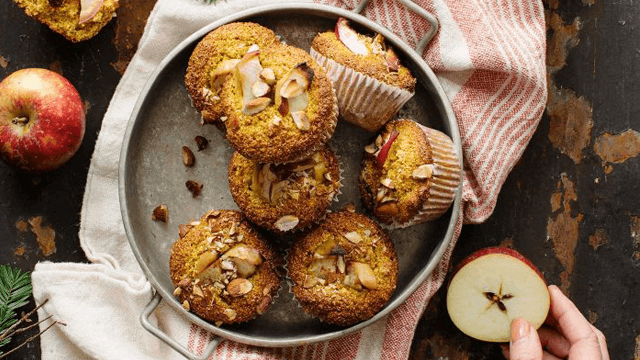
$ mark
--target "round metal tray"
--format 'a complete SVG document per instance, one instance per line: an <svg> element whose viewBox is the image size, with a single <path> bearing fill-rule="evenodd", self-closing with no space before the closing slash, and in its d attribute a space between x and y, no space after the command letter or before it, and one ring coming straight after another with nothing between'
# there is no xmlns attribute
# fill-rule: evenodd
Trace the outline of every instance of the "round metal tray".
<svg viewBox="0 0 640 360"><path fill-rule="evenodd" d="M128 125L121 153L119 168L119 194L124 226L132 249L142 269L157 293L140 318L143 326L188 358L194 355L153 325L148 318L161 299L193 322L220 337L252 345L273 347L298 345L337 338L367 326L382 318L408 298L429 275L441 258L453 235L461 200L461 192L459 187L451 209L438 220L404 229L389 231L399 257L399 279L396 292L386 306L370 320L348 327L341 327L323 323L306 315L298 306L285 282L275 302L265 314L254 320L242 324L218 327L185 310L172 294L174 288L169 275L169 257L171 246L178 237L178 225L198 218L209 209L237 209L228 189L227 166L233 150L215 126L201 126L199 113L193 108L183 80L188 60L194 47L203 36L220 25L236 21L253 21L271 29L289 44L308 50L312 39L317 33L334 28L338 16L348 18L357 31L382 34L394 47L403 62L418 80L415 97L403 107L398 117L407 117L444 132L452 138L460 155L461 147L456 120L447 99L434 74L421 57L422 51L437 27L419 44L419 53L404 43L389 30L354 12L329 6L309 3L292 3L265 6L248 10L212 23L186 39L162 61L141 93ZM357 179L364 147L376 136L340 120L330 144L340 158L344 176L342 193L332 207L335 211L351 201L359 212L366 212L362 207L357 187ZM195 153L196 165L188 169L182 164L181 149L185 144L195 150L195 135L205 136L210 142L206 149ZM167 224L151 221L152 210L161 202L169 207L169 220ZM204 185L201 195L194 199L184 185L188 179L197 180ZM287 241L272 239L282 254L286 251ZM205 360L221 338L216 338L201 357ZM410 8L418 6L406 0L398 0ZM367 5L365 0L357 10Z"/></svg>

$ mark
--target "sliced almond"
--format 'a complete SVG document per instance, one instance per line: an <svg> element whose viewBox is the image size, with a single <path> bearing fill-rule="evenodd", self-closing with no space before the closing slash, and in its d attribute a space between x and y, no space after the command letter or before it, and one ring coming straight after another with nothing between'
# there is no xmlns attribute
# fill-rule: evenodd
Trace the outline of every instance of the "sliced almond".
<svg viewBox="0 0 640 360"><path fill-rule="evenodd" d="M211 73L210 85L213 90L214 91L207 95L213 95L219 92L228 76L229 76L240 61L239 59L232 59L230 60L226 60L220 63L218 67Z"/></svg>
<svg viewBox="0 0 640 360"><path fill-rule="evenodd" d="M271 124L275 126L278 126L281 122L282 120L283 119L276 115L274 115L271 121Z"/></svg>
<svg viewBox="0 0 640 360"><path fill-rule="evenodd" d="M275 84L276 80L274 71L270 68L264 68L259 75L260 79L269 85L271 85Z"/></svg>
<svg viewBox="0 0 640 360"><path fill-rule="evenodd" d="M393 179L388 178L384 178L380 180L380 183L384 186L390 189L394 189L394 184L392 180Z"/></svg>
<svg viewBox="0 0 640 360"><path fill-rule="evenodd" d="M353 243L357 244L362 241L362 237L355 231L353 231L351 232L345 233L343 236L348 240Z"/></svg>
<svg viewBox="0 0 640 360"><path fill-rule="evenodd" d="M217 260L218 256L217 253L214 253L210 251L207 251L201 254L196 262L194 269L196 274L197 275L201 273L208 267Z"/></svg>
<svg viewBox="0 0 640 360"><path fill-rule="evenodd" d="M233 321L236 317L237 316L237 312L234 310L230 308L228 308L223 311L224 315L228 317L226 318L230 321Z"/></svg>
<svg viewBox="0 0 640 360"><path fill-rule="evenodd" d="M192 292L193 294L200 297L204 297L204 294L202 290L199 286L195 285L194 287L193 285Z"/></svg>
<svg viewBox="0 0 640 360"><path fill-rule="evenodd" d="M339 18L336 25L335 30L336 35L339 40L351 51L356 54L361 55L369 55L369 50L365 43L358 35L355 30L351 28L347 19L343 18Z"/></svg>
<svg viewBox="0 0 640 360"><path fill-rule="evenodd" d="M223 270L231 271L235 269L234 263L229 260L225 260L220 263L220 268Z"/></svg>
<svg viewBox="0 0 640 360"><path fill-rule="evenodd" d="M434 168L433 164L423 164L417 168L413 171L412 176L415 179L427 179L432 177L433 173L433 168Z"/></svg>
<svg viewBox="0 0 640 360"><path fill-rule="evenodd" d="M351 263L352 268L353 266L354 271L360 282L363 286L369 289L377 289L378 285L375 275L372 269L368 264L358 262Z"/></svg>
<svg viewBox="0 0 640 360"><path fill-rule="evenodd" d="M183 308L187 311L190 311L190 305L188 301L186 300L184 300L182 304Z"/></svg>
<svg viewBox="0 0 640 360"><path fill-rule="evenodd" d="M285 232L291 230L297 226L299 222L299 218L295 216L291 215L285 215L276 221L275 225L274 223L275 228L281 231Z"/></svg>
<svg viewBox="0 0 640 360"><path fill-rule="evenodd" d="M283 180L272 184L271 189L270 198L270 202L273 203L277 202L284 195L289 183L287 180Z"/></svg>
<svg viewBox="0 0 640 360"><path fill-rule="evenodd" d="M382 187L378 189L376 196L376 202L380 202L386 195L388 191L388 189L384 187Z"/></svg>
<svg viewBox="0 0 640 360"><path fill-rule="evenodd" d="M268 107L271 102L271 99L267 97L260 97L251 100L246 103L242 110L243 114L248 115L253 115L259 113Z"/></svg>
<svg viewBox="0 0 640 360"><path fill-rule="evenodd" d="M303 131L308 131L310 128L310 123L307 116L305 111L297 111L299 112L295 112L291 113L292 116L297 128Z"/></svg>
<svg viewBox="0 0 640 360"><path fill-rule="evenodd" d="M177 297L178 296L182 293L182 288L180 287L176 287L173 292L173 295Z"/></svg>
<svg viewBox="0 0 640 360"><path fill-rule="evenodd" d="M246 261L253 265L260 265L262 262L262 258L259 251L242 244L241 244L232 248L226 252L223 256L223 258L238 258Z"/></svg>
<svg viewBox="0 0 640 360"><path fill-rule="evenodd" d="M366 150L364 151L370 154L375 154L377 150L375 143L371 143L371 144L366 145L364 149Z"/></svg>
<svg viewBox="0 0 640 360"><path fill-rule="evenodd" d="M244 295L250 292L253 288L253 284L249 280L242 278L237 278L231 281L230 281L226 288L226 289L231 296L236 297Z"/></svg>
<svg viewBox="0 0 640 360"><path fill-rule="evenodd" d="M193 153L189 147L187 146L183 146L182 149L182 154L183 164L188 167L192 167L195 163L195 157Z"/></svg>
<svg viewBox="0 0 640 360"><path fill-rule="evenodd" d="M346 267L343 256L338 256L337 263L337 267L339 272L343 274L345 273L345 269Z"/></svg>
<svg viewBox="0 0 640 360"><path fill-rule="evenodd" d="M302 94L292 98L288 99L287 100L288 105L289 109L289 112L293 113L299 111L306 110L308 106L309 102L309 97L308 92L303 92Z"/></svg>
<svg viewBox="0 0 640 360"><path fill-rule="evenodd" d="M262 81L256 81L252 86L252 94L257 98L263 97L270 92L271 88L270 87L266 82Z"/></svg>

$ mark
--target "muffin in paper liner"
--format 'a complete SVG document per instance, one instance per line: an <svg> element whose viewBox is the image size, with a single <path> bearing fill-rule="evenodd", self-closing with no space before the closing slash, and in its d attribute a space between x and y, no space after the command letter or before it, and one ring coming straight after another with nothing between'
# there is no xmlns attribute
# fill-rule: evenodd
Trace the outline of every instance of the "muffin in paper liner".
<svg viewBox="0 0 640 360"><path fill-rule="evenodd" d="M412 120L404 119L389 122L373 143L366 146L359 179L359 186L364 205L383 223L385 228L392 229L405 227L436 219L446 212L452 203L460 183L460 172L459 157L450 137L440 131L423 126Z"/></svg>
<svg viewBox="0 0 640 360"><path fill-rule="evenodd" d="M405 103L413 97L414 93L401 88L389 85L372 77L359 72L347 66L342 65L311 48L310 53L319 64L327 70L327 75L332 82L336 92L340 114L343 119L368 131L375 132L396 115Z"/></svg>
<svg viewBox="0 0 640 360"><path fill-rule="evenodd" d="M268 244L266 240L240 212L233 210L210 210L198 220L180 226L180 237L173 245L170 256L170 275L175 288L174 294L182 304L185 309L218 326L249 321L266 312L277 296L282 286L280 270L284 261Z"/></svg>
<svg viewBox="0 0 640 360"><path fill-rule="evenodd" d="M225 119L224 123L227 138L233 148L247 158L263 163L279 164L299 161L305 159L328 143L336 128L339 113L335 91L323 68L304 50L289 45L281 45L248 53L236 67L234 79L224 83L220 97ZM255 74L264 71L272 72L271 80L263 80Z"/></svg>
<svg viewBox="0 0 640 360"><path fill-rule="evenodd" d="M262 164L247 158L237 152L233 155L228 168L229 186L233 199L250 221L263 228L281 234L296 232L302 230L323 219L331 203L336 200L342 186L342 171L338 159L329 146L325 146L320 150L314 153L308 158L294 163L278 164Z"/></svg>
<svg viewBox="0 0 640 360"><path fill-rule="evenodd" d="M351 325L371 318L381 310L391 297L397 285L398 269L397 257L393 243L386 232L374 221L364 215L347 210L328 213L325 221L301 235L293 243L286 256L287 283L296 303L309 315L323 322L345 326Z"/></svg>

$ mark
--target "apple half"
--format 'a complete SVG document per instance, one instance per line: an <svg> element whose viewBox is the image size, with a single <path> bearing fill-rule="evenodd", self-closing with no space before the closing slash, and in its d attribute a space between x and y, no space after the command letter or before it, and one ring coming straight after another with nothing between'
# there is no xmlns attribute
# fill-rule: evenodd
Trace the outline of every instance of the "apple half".
<svg viewBox="0 0 640 360"><path fill-rule="evenodd" d="M508 342L510 338L511 324L513 320L520 317L526 319L537 329L542 325L546 318L550 307L550 297L546 282L537 267L515 250L505 247L490 247L476 251L461 262L454 273L447 290L447 309L452 322L466 335L486 342Z"/></svg>

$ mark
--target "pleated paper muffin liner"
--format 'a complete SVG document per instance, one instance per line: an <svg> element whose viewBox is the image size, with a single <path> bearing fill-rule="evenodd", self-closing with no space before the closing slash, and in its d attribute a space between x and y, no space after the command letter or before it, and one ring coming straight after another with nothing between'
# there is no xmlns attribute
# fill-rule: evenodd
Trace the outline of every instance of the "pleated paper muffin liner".
<svg viewBox="0 0 640 360"><path fill-rule="evenodd" d="M376 132L387 122L393 118L404 104L415 94L395 86L391 86L372 77L356 71L333 60L328 58L311 48L310 54L327 72L327 76L332 82L337 95L339 111L345 120L371 132Z"/></svg>

